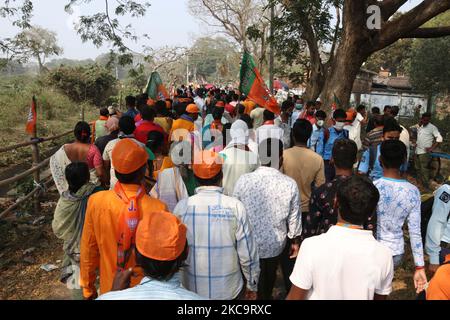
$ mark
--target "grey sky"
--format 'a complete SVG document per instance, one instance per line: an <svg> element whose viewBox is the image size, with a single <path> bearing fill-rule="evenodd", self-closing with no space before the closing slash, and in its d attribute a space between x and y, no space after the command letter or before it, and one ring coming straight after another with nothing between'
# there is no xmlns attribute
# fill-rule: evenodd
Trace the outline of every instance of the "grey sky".
<svg viewBox="0 0 450 320"><path fill-rule="evenodd" d="M155 48L167 45L188 46L200 31L200 26L197 20L189 14L187 6L187 0L150 0L151 6L148 10L145 18L138 19L128 18L122 19L123 25L132 23L137 35L147 34L150 36L150 40L144 38L137 43L131 42L127 43L131 48L138 51L142 51L142 45L147 45ZM64 7L68 0L38 0L34 2L34 15L32 20L32 24L38 25L53 31L57 32L59 43L64 49L63 57L74 59L94 58L100 54L108 51L108 47L97 48L90 43L83 43L80 38L73 29L69 27L74 18L64 11ZM104 2L96 0L89 4L80 7L81 14L89 14L95 10L100 11L104 9ZM0 29L3 36L13 36L19 29L12 27L10 21L4 19L0 19Z"/></svg>
<svg viewBox="0 0 450 320"><path fill-rule="evenodd" d="M137 43L127 43L131 48L140 52L143 44L156 48L167 45L172 46L189 46L196 37L207 35L207 27L188 13L187 0L150 0L151 5L145 18L138 19L126 18L121 20L124 25L132 23L137 34L149 34L151 40L143 39ZM68 0L36 0L34 4L34 15L32 23L57 32L60 45L64 48L64 57L74 59L94 58L100 54L108 51L108 47L98 48L89 43L82 43L81 39L70 26L76 14L72 17L64 11L64 7ZM103 1L96 0L89 4L80 7L80 13L85 14L103 10ZM0 29L3 36L12 36L18 32L7 19L0 19ZM421 0L409 0L400 10L408 10L418 4Z"/></svg>

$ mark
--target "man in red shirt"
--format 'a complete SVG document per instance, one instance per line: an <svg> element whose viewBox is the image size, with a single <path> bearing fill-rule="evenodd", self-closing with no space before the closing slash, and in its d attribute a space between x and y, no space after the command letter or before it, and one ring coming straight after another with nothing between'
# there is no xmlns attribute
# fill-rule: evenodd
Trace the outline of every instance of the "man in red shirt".
<svg viewBox="0 0 450 320"><path fill-rule="evenodd" d="M161 132L166 138L166 135L162 127L155 123L154 122L155 115L155 111L151 108L148 106L144 106L141 111L142 119L143 119L141 124L136 129L134 133L136 139L145 145L147 142L148 133L152 131L157 131Z"/></svg>

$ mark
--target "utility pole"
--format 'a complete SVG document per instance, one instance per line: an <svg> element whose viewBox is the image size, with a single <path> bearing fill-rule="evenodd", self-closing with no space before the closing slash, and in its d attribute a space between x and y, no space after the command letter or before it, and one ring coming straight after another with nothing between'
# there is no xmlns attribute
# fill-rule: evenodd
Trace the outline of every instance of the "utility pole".
<svg viewBox="0 0 450 320"><path fill-rule="evenodd" d="M187 62L186 77L186 85L190 84L189 83L189 54L187 54Z"/></svg>
<svg viewBox="0 0 450 320"><path fill-rule="evenodd" d="M269 68L269 81L270 93L273 94L274 84L274 56L273 35L273 23L275 14L274 12L274 8L275 4L273 3L272 2L271 9L270 30L270 40L271 38L270 45Z"/></svg>

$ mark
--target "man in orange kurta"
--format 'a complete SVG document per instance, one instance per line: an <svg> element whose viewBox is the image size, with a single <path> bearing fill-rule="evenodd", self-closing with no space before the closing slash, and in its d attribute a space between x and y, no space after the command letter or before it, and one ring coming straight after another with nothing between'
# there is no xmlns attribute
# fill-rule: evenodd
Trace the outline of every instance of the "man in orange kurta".
<svg viewBox="0 0 450 320"><path fill-rule="evenodd" d="M100 275L100 295L111 290L116 272L122 268L131 268L136 267L134 247L135 230L137 223L136 219L122 220L126 211L132 212L139 221L146 215L163 210L167 210L167 206L162 202L147 195L142 185L148 158L145 149L130 139L122 139L114 148L112 154L112 162L116 171L116 175L119 181L114 190L99 192L89 198L81 241L80 258L80 284L83 289L83 295L85 299L94 299L98 296L95 284L98 267ZM120 244L130 249L120 256L126 256L122 266L118 260L118 252L119 235L125 235L121 231L128 225L132 226L128 234L129 246ZM138 271L137 276L132 278L131 286L137 285L142 277L142 273Z"/></svg>

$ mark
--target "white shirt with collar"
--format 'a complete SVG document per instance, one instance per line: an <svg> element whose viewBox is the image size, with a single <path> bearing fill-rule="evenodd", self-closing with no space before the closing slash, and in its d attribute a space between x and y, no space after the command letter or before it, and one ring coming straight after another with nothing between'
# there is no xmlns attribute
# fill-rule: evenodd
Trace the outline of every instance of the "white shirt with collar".
<svg viewBox="0 0 450 320"><path fill-rule="evenodd" d="M333 226L324 234L303 240L290 280L296 286L305 290L309 290L308 300L373 300L374 294L387 295L392 291L392 281L394 273L392 255L390 249L375 240L371 231L354 229L338 226Z"/></svg>
<svg viewBox="0 0 450 320"><path fill-rule="evenodd" d="M424 126L419 126L417 136L416 154L421 155L421 154L425 154L427 153L426 148L430 148L433 144L436 138L436 142L441 143L443 142L443 138L440 133L437 127L430 123L428 125Z"/></svg>

